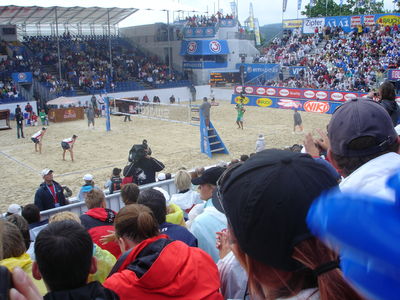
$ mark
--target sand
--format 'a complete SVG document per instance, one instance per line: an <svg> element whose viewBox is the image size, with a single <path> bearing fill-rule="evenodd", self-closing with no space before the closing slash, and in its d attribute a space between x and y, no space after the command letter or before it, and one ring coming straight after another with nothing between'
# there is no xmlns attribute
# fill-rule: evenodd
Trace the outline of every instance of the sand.
<svg viewBox="0 0 400 300"><path fill-rule="evenodd" d="M5 212L10 203L24 204L33 203L35 192L42 180L39 172L46 167L54 170L54 180L71 188L75 197L83 183L82 177L88 173L93 174L97 186L102 187L111 174L113 167L123 168L126 164L129 150L133 144L141 143L143 139L147 139L155 157L164 163L166 167L165 172L173 173L183 166L189 169L200 166L207 166L222 161L229 161L233 158L237 158L242 154L249 154L255 151L255 143L259 133L264 133L267 148L281 148L297 143L302 144L305 134L293 134L293 111L258 107L247 107L244 117L244 130L239 130L235 124L236 116L234 106L225 101L220 101L220 106L212 107L211 120L229 150L230 155L218 155L210 159L205 155L200 153L199 127L137 117L132 117L132 122L123 123L123 117L111 116L111 132L105 131L105 118L96 119L95 129L88 129L86 120L57 123L51 123L43 140L43 150L41 155L34 152L34 145L29 137L41 127L24 127L25 139L17 139L15 122L11 121L13 129L0 131L0 170L1 174L0 199L0 212ZM319 128L325 128L331 115L301 112L305 132L312 132ZM62 160L61 140L73 134L79 135L74 150L75 162L70 161L69 153L66 154L67 161Z"/></svg>

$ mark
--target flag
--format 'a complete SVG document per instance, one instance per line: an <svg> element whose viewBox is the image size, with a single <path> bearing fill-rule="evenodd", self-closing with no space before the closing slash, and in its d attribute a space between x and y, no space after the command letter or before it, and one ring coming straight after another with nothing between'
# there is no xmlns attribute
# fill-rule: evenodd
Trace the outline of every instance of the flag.
<svg viewBox="0 0 400 300"><path fill-rule="evenodd" d="M313 7L315 3L314 4L314 0L310 0L310 2L309 6L312 7Z"/></svg>
<svg viewBox="0 0 400 300"><path fill-rule="evenodd" d="M340 0L340 7L344 6L343 5L343 0Z"/></svg>
<svg viewBox="0 0 400 300"><path fill-rule="evenodd" d="M297 10L301 10L302 2L302 0L298 0L298 6Z"/></svg>
<svg viewBox="0 0 400 300"><path fill-rule="evenodd" d="M283 12L285 12L287 7L287 0L283 0L283 9L282 7Z"/></svg>

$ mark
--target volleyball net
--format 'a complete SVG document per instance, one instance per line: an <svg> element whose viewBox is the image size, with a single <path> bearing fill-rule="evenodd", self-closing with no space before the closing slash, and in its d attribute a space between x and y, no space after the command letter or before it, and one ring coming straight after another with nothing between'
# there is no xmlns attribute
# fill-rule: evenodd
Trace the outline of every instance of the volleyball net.
<svg viewBox="0 0 400 300"><path fill-rule="evenodd" d="M199 125L199 113L198 106L192 106L189 104L176 104L158 103L136 100L138 99L124 98L115 98L110 101L111 114L116 115L126 115L172 122L194 125Z"/></svg>

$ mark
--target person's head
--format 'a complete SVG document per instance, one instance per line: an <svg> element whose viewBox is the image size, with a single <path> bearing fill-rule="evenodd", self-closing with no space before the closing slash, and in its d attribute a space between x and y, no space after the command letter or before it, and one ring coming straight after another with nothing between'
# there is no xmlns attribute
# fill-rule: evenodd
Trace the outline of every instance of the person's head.
<svg viewBox="0 0 400 300"><path fill-rule="evenodd" d="M133 183L129 183L122 186L120 193L122 200L123 201L125 205L133 204L137 203L137 200L140 192L139 187L135 184Z"/></svg>
<svg viewBox="0 0 400 300"><path fill-rule="evenodd" d="M0 220L2 224L3 231L2 238L1 242L3 255L3 259L14 257L19 257L26 252L26 247L21 232L16 225L8 221Z"/></svg>
<svg viewBox="0 0 400 300"><path fill-rule="evenodd" d="M41 112L45 112L45 111L42 107Z"/></svg>
<svg viewBox="0 0 400 300"><path fill-rule="evenodd" d="M204 173L200 176L194 179L191 180L192 184L200 186L199 187L200 199L205 200L211 199L212 195L213 192L216 186L218 180L221 175L224 171L226 169L219 167L212 167L204 171Z"/></svg>
<svg viewBox="0 0 400 300"><path fill-rule="evenodd" d="M94 179L93 175L89 174L85 174L87 175L84 175L83 180L84 180L86 185L94 185L93 179Z"/></svg>
<svg viewBox="0 0 400 300"><path fill-rule="evenodd" d="M328 135L330 143L330 149L327 151L331 161L343 176L347 176L367 162L377 157L390 152L398 152L399 148L399 140L391 119L389 115L383 107L377 102L363 98L357 98L349 101L340 106L334 113L328 126Z"/></svg>
<svg viewBox="0 0 400 300"><path fill-rule="evenodd" d="M203 101L206 102L208 101L207 97L203 97Z"/></svg>
<svg viewBox="0 0 400 300"><path fill-rule="evenodd" d="M96 266L96 261L93 257L93 243L91 238L85 228L75 221L65 220L64 221L52 222L39 233L35 241L35 252L36 260L32 267L32 273L35 279L39 280L43 278L46 285L50 291L58 291L75 289L86 285L87 280L89 273L95 273L97 269Z"/></svg>
<svg viewBox="0 0 400 300"><path fill-rule="evenodd" d="M52 184L53 180L53 170L47 168L41 171L41 173L42 177L44 180L46 184Z"/></svg>
<svg viewBox="0 0 400 300"><path fill-rule="evenodd" d="M22 210L22 208L19 204L14 203L10 205L9 206L7 210L6 215L6 216L10 216L11 215L16 214L20 215Z"/></svg>
<svg viewBox="0 0 400 300"><path fill-rule="evenodd" d="M120 174L122 170L119 168L114 168L112 172L113 176L120 176Z"/></svg>
<svg viewBox="0 0 400 300"><path fill-rule="evenodd" d="M145 138L142 142L143 145L147 146L148 144L147 140Z"/></svg>
<svg viewBox="0 0 400 300"><path fill-rule="evenodd" d="M244 154L240 156L240 161L244 162L245 161L250 158L249 157L249 156L245 154Z"/></svg>
<svg viewBox="0 0 400 300"><path fill-rule="evenodd" d="M191 185L191 177L190 173L185 170L179 170L176 174L174 180L175 185L179 192L180 191L184 191L190 189Z"/></svg>
<svg viewBox="0 0 400 300"><path fill-rule="evenodd" d="M74 134L72 137L73 140L76 140L78 136Z"/></svg>
<svg viewBox="0 0 400 300"><path fill-rule="evenodd" d="M294 108L294 112L298 112L298 109L296 108Z"/></svg>
<svg viewBox="0 0 400 300"><path fill-rule="evenodd" d="M85 199L85 203L88 209L99 208L105 208L106 206L106 200L103 191L96 189L92 189L91 191L87 193Z"/></svg>
<svg viewBox="0 0 400 300"><path fill-rule="evenodd" d="M222 175L217 192L228 220L231 246L234 253L248 274L251 294L264 299L286 298L297 294L305 288L318 287L322 300L332 299L341 295L339 299L360 299L357 295L345 282L338 268L338 257L314 237L309 230L306 223L307 212L314 199L324 191L336 187L337 182L326 167L315 162L313 158L307 154L295 153L283 150L269 149L259 153L237 167L232 168ZM332 267L317 275L315 270L319 267L332 261Z"/></svg>
<svg viewBox="0 0 400 300"><path fill-rule="evenodd" d="M160 225L166 221L167 209L166 204L166 200L162 192L159 191L154 189L148 189L141 192L137 203L140 204L144 205L150 208L159 225Z"/></svg>
<svg viewBox="0 0 400 300"><path fill-rule="evenodd" d="M21 216L17 214L14 214L7 217L6 216L6 220L12 223L17 226L20 231L24 241L25 247L27 250L29 247L31 242L30 238L29 227L28 222Z"/></svg>
<svg viewBox="0 0 400 300"><path fill-rule="evenodd" d="M41 130L43 134L44 133L45 133L47 129L44 127L43 126Z"/></svg>
<svg viewBox="0 0 400 300"><path fill-rule="evenodd" d="M40 216L40 211L38 207L34 204L28 204L24 206L22 210L22 215L28 223L29 224L40 222L41 217Z"/></svg>
<svg viewBox="0 0 400 300"><path fill-rule="evenodd" d="M159 225L152 212L151 209L146 206L138 204L133 204L123 207L118 213L114 222L115 232L121 251L124 252L142 242L142 241L159 235Z"/></svg>
<svg viewBox="0 0 400 300"><path fill-rule="evenodd" d="M393 100L393 102L396 98L396 93L394 85L389 81L385 81L379 88L379 91L380 99L391 100Z"/></svg>
<svg viewBox="0 0 400 300"><path fill-rule="evenodd" d="M76 222L80 224L81 224L81 222L79 216L74 213L67 211L63 211L65 212L60 212L50 216L48 223L50 224L52 223L59 222L67 220Z"/></svg>

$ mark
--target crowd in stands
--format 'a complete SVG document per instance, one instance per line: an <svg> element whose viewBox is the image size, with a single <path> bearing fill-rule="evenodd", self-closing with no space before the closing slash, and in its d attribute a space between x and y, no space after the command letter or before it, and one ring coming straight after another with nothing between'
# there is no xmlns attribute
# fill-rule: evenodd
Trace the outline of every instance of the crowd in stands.
<svg viewBox="0 0 400 300"><path fill-rule="evenodd" d="M211 16L201 15L195 15L186 17L186 26L195 28L198 27L212 27L216 25L220 19L232 19L235 17L231 14L232 15L226 14L228 15L224 16L219 12L216 14L212 14Z"/></svg>
<svg viewBox="0 0 400 300"><path fill-rule="evenodd" d="M105 193L95 186L93 175L85 175L81 193L88 210L80 216L68 211L53 214L49 220L41 220L40 211L68 204L62 185L53 180L53 171L49 169L42 170L43 182L36 193L35 202L22 208L17 204L10 205L4 220L0 220L0 264L13 272L14 288L11 294L11 300L30 291L30 299L66 299L142 299L291 299L351 300L371 299L369 291L388 296L388 290L363 278L374 276L367 258L382 255L374 246L374 240L366 240L363 254L365 273L360 267L354 274L341 267L346 258L340 246L326 243L319 235L330 228L315 227L308 222L313 206L325 199L326 195L342 193L360 194L381 198L385 205L397 209L396 196L386 182L395 175L397 179L400 167L399 137L395 127L400 119L399 109L395 104L394 86L387 82L380 89L380 101L366 98L356 98L345 103L337 109L325 130L318 130L319 138L310 134L305 135L304 145L295 145L286 149L268 149L264 136L260 134L254 146L255 152L208 168L197 168L191 171L181 168L172 178L176 187L176 193L171 195L164 188L145 186L156 181L156 173L163 170L164 165L152 157L152 150L145 139L142 144L133 146L129 154L130 162L121 174L121 169L115 167L108 183L109 193L120 193L124 206L117 212L107 207ZM351 226L357 226L352 217L337 209L334 220L349 219ZM392 276L391 269L386 270L384 263L379 265L379 276ZM314 216L321 224L325 223L321 216L325 206ZM358 231L355 243L370 233ZM363 206L360 216L372 209L372 204ZM345 199L346 206L356 205L354 199ZM368 231L381 232L382 228L369 227ZM160 173L159 181L172 177ZM391 230L385 229L385 238L389 239ZM354 280L361 285L350 285L348 280ZM396 248L396 242L384 244Z"/></svg>
<svg viewBox="0 0 400 300"><path fill-rule="evenodd" d="M399 53L400 34L397 25L391 27L377 24L371 27L360 27L349 33L344 33L340 27L332 27L316 28L315 35L303 35L297 29L281 38L277 38L267 47L263 49L263 56L255 58L255 62L272 63L279 63L281 67L290 66L305 66L304 70L295 77L283 78L282 74L278 80L271 80L264 83L267 85L300 88L330 89L368 92L383 80L385 71L392 68L398 68L400 64Z"/></svg>

